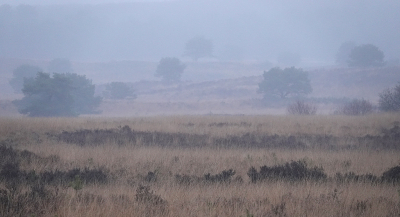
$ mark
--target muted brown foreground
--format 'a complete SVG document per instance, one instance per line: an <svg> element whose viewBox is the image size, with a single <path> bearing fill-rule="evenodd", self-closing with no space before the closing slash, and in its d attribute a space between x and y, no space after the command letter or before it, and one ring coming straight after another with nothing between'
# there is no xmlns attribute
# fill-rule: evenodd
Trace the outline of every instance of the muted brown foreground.
<svg viewBox="0 0 400 217"><path fill-rule="evenodd" d="M0 216L248 216L400 216L400 114L380 114L360 117L328 116L299 117L293 116L190 116L127 118L0 118Z"/></svg>

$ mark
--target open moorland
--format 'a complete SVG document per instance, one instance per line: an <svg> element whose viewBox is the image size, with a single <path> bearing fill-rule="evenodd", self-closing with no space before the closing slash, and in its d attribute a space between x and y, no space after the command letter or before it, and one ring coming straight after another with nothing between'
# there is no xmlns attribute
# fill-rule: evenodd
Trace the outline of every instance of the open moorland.
<svg viewBox="0 0 400 217"><path fill-rule="evenodd" d="M82 62L73 62L74 73L84 75L96 85L96 96L102 96L104 90L107 83L116 81L120 81L125 83L135 90L136 99L109 100L105 98L99 108L102 112L99 116L125 117L129 116L178 115L187 114L194 115L217 114L243 114L247 115L286 114L287 101L282 103L272 102L266 105L262 94L258 92L258 85L263 80L262 73L272 67L259 62L184 62L187 66L180 83L166 84L154 76L158 62L126 61L92 63ZM392 66L373 68L341 68L336 66L314 68L304 68L308 73L313 92L307 96L306 100L317 105L319 114L332 114L341 105L352 99L365 99L378 106L379 94L386 89L395 86L400 80L400 67ZM0 116L20 116L12 100L21 99L24 94L16 94L8 83L13 76L12 71L22 64L36 65L46 70L49 61L18 59L10 59L0 58Z"/></svg>
<svg viewBox="0 0 400 217"><path fill-rule="evenodd" d="M336 115L296 116L185 116L122 118L17 118L0 117L0 216L209 216L375 216L400 216L400 114L372 114L367 116L340 116Z"/></svg>

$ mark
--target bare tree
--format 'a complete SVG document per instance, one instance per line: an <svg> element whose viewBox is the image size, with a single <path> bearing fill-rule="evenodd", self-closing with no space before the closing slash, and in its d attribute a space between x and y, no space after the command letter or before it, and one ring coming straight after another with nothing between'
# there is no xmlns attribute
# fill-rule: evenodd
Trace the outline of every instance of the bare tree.
<svg viewBox="0 0 400 217"><path fill-rule="evenodd" d="M358 100L360 99L355 99L347 103L341 108L339 110L337 113L347 115L365 115L373 112L373 105L368 101L364 99Z"/></svg>
<svg viewBox="0 0 400 217"><path fill-rule="evenodd" d="M385 90L381 93L380 94L379 104L380 110L385 111L400 111L400 82L399 84L394 87L395 88L390 88Z"/></svg>
<svg viewBox="0 0 400 217"><path fill-rule="evenodd" d="M289 105L287 109L287 110L289 114L298 115L315 115L317 111L317 110L316 106L312 104L304 102L304 101L299 100L294 103Z"/></svg>

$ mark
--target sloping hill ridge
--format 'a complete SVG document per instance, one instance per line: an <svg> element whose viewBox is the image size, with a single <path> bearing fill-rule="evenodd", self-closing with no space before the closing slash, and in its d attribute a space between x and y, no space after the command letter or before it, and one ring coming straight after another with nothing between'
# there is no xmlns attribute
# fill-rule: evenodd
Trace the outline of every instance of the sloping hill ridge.
<svg viewBox="0 0 400 217"><path fill-rule="evenodd" d="M341 98L345 97L350 98L364 98L377 103L379 97L379 93L390 87L394 87L400 80L400 67L387 67L389 68L367 69L335 68L331 69L321 69L309 71L309 78L314 91L308 97L315 98ZM135 89L138 95L140 100L180 101L218 100L245 99L257 98L262 98L262 94L257 93L258 85L263 79L262 75L257 76L250 76L231 79L223 79L214 81L196 82L182 82L174 84L164 84L158 81L142 81L129 84Z"/></svg>
<svg viewBox="0 0 400 217"><path fill-rule="evenodd" d="M136 90L140 100L149 100L172 101L188 101L211 100L246 99L259 97L257 93L258 83L262 80L262 76L251 76L249 77L245 77L234 79L225 79L216 81L198 82L200 83L188 82L181 82L176 84L166 85L160 82L154 81L145 81L133 83L130 85Z"/></svg>
<svg viewBox="0 0 400 217"><path fill-rule="evenodd" d="M129 84L136 90L138 97L135 101L122 100L117 102L115 101L104 101L103 115L121 115L127 112L133 115L170 114L271 114L286 114L286 103L269 104L267 108L262 99L264 95L257 93L258 85L263 79L262 75L258 76L251 76L232 79L224 79L215 81L197 82L183 82L168 85L158 81L142 81ZM340 105L341 99L345 99L350 100L356 98L360 99L363 98L368 100L377 106L379 98L379 93L390 87L394 87L400 80L400 67L387 67L389 68L367 69L333 68L329 69L321 69L309 71L309 76L314 92L308 96L309 100L317 104L319 112L325 114L333 113L336 108Z"/></svg>
<svg viewBox="0 0 400 217"><path fill-rule="evenodd" d="M263 79L261 72L260 75L200 82L183 81L175 84L165 84L159 81L153 81L145 80L137 82L127 82L136 92L138 98L134 100L127 99L123 100L105 100L101 106L102 115L109 116L131 116L185 114L286 114L286 103L270 103L266 106L262 94L257 93L258 85ZM379 98L379 93L388 88L393 87L400 82L400 67L391 67L368 69L336 68L331 67L312 70L309 70L309 76L314 92L307 97L318 104L318 113L327 114L332 113L339 105L341 99L345 98L349 99L362 98L367 99L377 106ZM10 100L4 98L0 103L0 116L11 115L18 115ZM96 86L96 94L101 95L105 87L104 83Z"/></svg>

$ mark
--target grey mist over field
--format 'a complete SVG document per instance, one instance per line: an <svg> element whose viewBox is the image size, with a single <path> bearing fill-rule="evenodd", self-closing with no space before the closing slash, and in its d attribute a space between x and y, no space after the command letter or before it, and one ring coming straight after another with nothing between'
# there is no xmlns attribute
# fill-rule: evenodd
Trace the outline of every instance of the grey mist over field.
<svg viewBox="0 0 400 217"><path fill-rule="evenodd" d="M0 1L11 5L3 4L0 8L0 56L35 59L50 59L60 57L68 58L74 61L146 60L157 60L166 56L182 57L184 46L189 39L198 36L202 36L213 41L214 49L212 60L245 60L274 62L281 56L293 54L301 57L302 65L325 65L334 63L335 54L342 43L346 41L354 41L359 44L366 43L373 43L384 51L387 59L400 57L400 16L398 12L400 2L395 0L383 1L302 1L286 0L277 2L267 1L207 1L200 1L117 1Z"/></svg>
<svg viewBox="0 0 400 217"><path fill-rule="evenodd" d="M224 108L239 108L235 113L241 113L240 105L265 110L264 104L259 102L264 96L258 92L263 73L274 67L295 67L307 70L313 91L307 96L321 99L325 97L342 98L366 98L377 104L380 91L395 84L400 80L398 68L387 68L400 65L400 1L394 0L381 1L371 0L304 1L290 0L275 1L255 0L250 1L240 0L140 0L134 1L114 0L0 0L0 99L13 100L22 98L21 90L14 91L8 83L13 77L13 70L24 64L40 68L47 73L54 73L49 65L52 60L70 61L70 72L84 75L96 85L96 96L104 96L104 91L114 82L124 82L135 92L126 107L137 110L141 102L148 103L164 102L157 107L178 111L201 107L202 111L214 112L209 108L220 107L219 111L225 112ZM385 68L375 69L359 69L348 67L345 61L339 64L337 55L341 47L345 50L364 44L374 45L384 53ZM166 78L154 76L163 57L181 63L182 73L175 76L181 82L165 86ZM190 41L199 38L211 49L200 55L191 56L187 48ZM147 111L155 105L145 104L142 109ZM107 111L107 104L103 104L101 110ZM384 77L379 70L386 70ZM116 107L109 103L110 109ZM208 104L200 105L205 100Z"/></svg>

